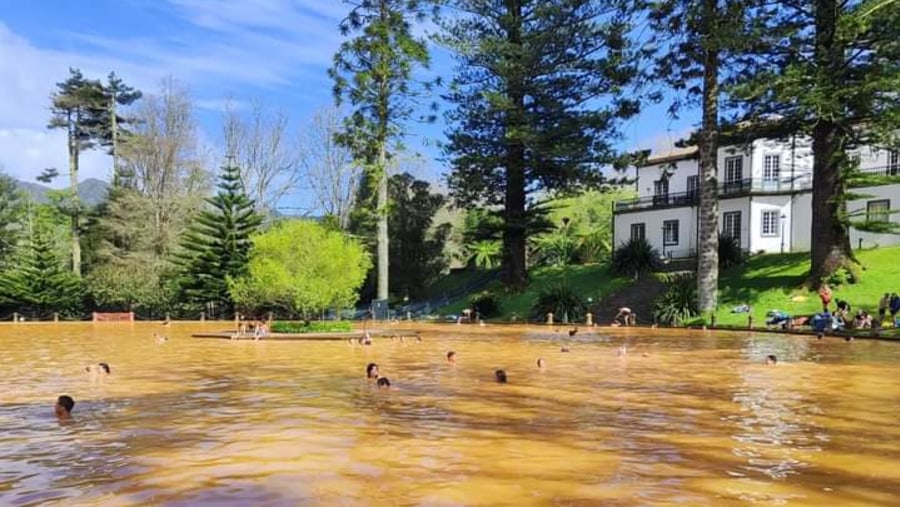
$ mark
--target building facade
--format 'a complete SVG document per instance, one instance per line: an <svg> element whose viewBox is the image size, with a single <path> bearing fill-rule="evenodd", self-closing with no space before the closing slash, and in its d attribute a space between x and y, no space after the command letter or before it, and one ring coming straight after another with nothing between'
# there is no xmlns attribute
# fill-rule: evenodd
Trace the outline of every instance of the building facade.
<svg viewBox="0 0 900 507"><path fill-rule="evenodd" d="M809 251L811 244L812 151L810 138L798 136L785 140L757 139L746 145L720 147L717 156L719 191L719 230L721 234L735 238L743 250L755 253L794 252ZM699 153L695 146L649 157L636 171L637 199L615 202L613 244L617 247L636 237L643 237L665 257L674 259L694 257L697 252L699 191ZM850 155L857 160L861 173L888 178L874 178L873 185L851 189L858 198L847 203L848 212L857 220L900 221L900 214L889 214L900 202L900 151L873 147L863 147ZM900 235L872 233L850 229L853 248L900 244Z"/></svg>

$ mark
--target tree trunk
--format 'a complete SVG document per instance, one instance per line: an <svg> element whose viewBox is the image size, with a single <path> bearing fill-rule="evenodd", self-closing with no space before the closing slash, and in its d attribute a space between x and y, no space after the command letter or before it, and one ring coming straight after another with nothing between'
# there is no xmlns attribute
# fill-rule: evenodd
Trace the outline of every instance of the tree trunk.
<svg viewBox="0 0 900 507"><path fill-rule="evenodd" d="M502 278L505 285L514 290L523 289L527 282L526 255L526 170L525 147L521 138L524 121L524 113L525 107L523 78L513 74L507 85L507 93L510 103L510 110L507 115L506 124L506 178L505 201L505 220L503 238L503 260ZM508 40L512 45L521 45L522 6L519 0L507 0L507 10L511 19ZM510 62L515 69L521 62Z"/></svg>
<svg viewBox="0 0 900 507"><path fill-rule="evenodd" d="M384 140L379 147L379 176L377 193L377 211L378 215L377 224L377 297L382 300L387 300L389 296L389 258L388 201L388 179L386 163L386 145Z"/></svg>
<svg viewBox="0 0 900 507"><path fill-rule="evenodd" d="M703 12L704 36L704 56L703 95L702 102L703 112L699 151L699 177L700 185L697 286L698 292L698 308L702 314L714 311L717 306L718 262L718 202L717 159L718 137L718 80L719 50L713 35L717 13L717 0L704 0Z"/></svg>
<svg viewBox="0 0 900 507"><path fill-rule="evenodd" d="M113 176L112 186L115 188L119 187L121 183L120 179L118 159L118 131L116 106L117 104L114 91L109 105L110 111L111 136L112 146L111 151L112 156Z"/></svg>
<svg viewBox="0 0 900 507"><path fill-rule="evenodd" d="M846 158L845 150L847 135L834 118L818 118L813 131L813 178L811 244L811 266L808 282L811 287L818 287L822 280L841 268L848 268L855 271L856 263L851 247L846 212L846 180L842 170L843 163ZM839 6L835 0L816 0L815 7L816 43L814 56L817 69L817 83L820 90L834 90L833 81L840 79L845 49L837 34Z"/></svg>
<svg viewBox="0 0 900 507"><path fill-rule="evenodd" d="M81 258L80 235L80 200L78 194L79 145L77 137L78 121L76 117L75 125L70 127L68 139L68 150L71 199L71 225L72 247L72 268L74 273L79 276L81 275Z"/></svg>

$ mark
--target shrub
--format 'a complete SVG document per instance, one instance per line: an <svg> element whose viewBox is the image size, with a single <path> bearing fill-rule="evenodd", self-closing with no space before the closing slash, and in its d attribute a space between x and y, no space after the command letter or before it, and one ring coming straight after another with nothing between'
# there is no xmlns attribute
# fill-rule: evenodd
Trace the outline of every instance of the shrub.
<svg viewBox="0 0 900 507"><path fill-rule="evenodd" d="M276 321L271 325L271 331L275 333L290 333L294 334L315 333L340 332L348 332L352 331L352 324L348 321L320 321L298 322Z"/></svg>
<svg viewBox="0 0 900 507"><path fill-rule="evenodd" d="M642 238L638 239L632 238L626 243L615 250L613 257L611 266L614 273L629 276L645 274L653 270L657 265L659 261L659 254L656 249L651 246L647 240Z"/></svg>
<svg viewBox="0 0 900 507"><path fill-rule="evenodd" d="M484 290L483 292L475 294L469 298L469 303L471 307L476 313L482 317L489 318L499 315L501 306L499 298L494 294Z"/></svg>
<svg viewBox="0 0 900 507"><path fill-rule="evenodd" d="M840 268L826 278L825 276L825 282L832 286L839 286L845 284L854 284L859 278L859 272L855 270L846 268Z"/></svg>
<svg viewBox="0 0 900 507"><path fill-rule="evenodd" d="M699 310L697 306L697 299L696 282L694 276L683 275L672 278L665 292L657 300L655 304L654 319L661 324L670 325L676 325L699 315Z"/></svg>
<svg viewBox="0 0 900 507"><path fill-rule="evenodd" d="M742 264L744 260L744 256L739 244L738 240L730 236L720 234L718 238L718 256L719 268L723 269Z"/></svg>
<svg viewBox="0 0 900 507"><path fill-rule="evenodd" d="M540 291L532 309L534 319L543 319L547 313L553 313L555 319L560 321L567 320L571 322L579 321L583 319L587 310L586 303L581 296L570 287L563 284L558 284L545 287Z"/></svg>

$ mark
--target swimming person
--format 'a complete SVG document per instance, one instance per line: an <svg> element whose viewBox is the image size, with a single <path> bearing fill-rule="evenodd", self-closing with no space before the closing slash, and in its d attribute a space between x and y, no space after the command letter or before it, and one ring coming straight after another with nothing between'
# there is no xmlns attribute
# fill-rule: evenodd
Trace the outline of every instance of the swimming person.
<svg viewBox="0 0 900 507"><path fill-rule="evenodd" d="M545 367L546 363L546 361L542 358L538 358L536 363L538 368L541 369L542 369Z"/></svg>
<svg viewBox="0 0 900 507"><path fill-rule="evenodd" d="M67 395L60 395L54 407L55 415L61 420L71 419L71 413L75 404L74 399Z"/></svg>
<svg viewBox="0 0 900 507"><path fill-rule="evenodd" d="M456 358L455 360L456 353L453 351L449 351L446 355L447 362L453 364L457 363L456 362Z"/></svg>
<svg viewBox="0 0 900 507"><path fill-rule="evenodd" d="M379 376L378 371L378 367L376 363L369 363L366 368L366 375L367 379L377 379Z"/></svg>
<svg viewBox="0 0 900 507"><path fill-rule="evenodd" d="M377 387L382 388L390 388L391 384L388 378L386 377L382 377L377 380Z"/></svg>
<svg viewBox="0 0 900 507"><path fill-rule="evenodd" d="M499 369L495 371L495 377L497 382L500 383L507 383L507 376L504 370L500 369Z"/></svg>
<svg viewBox="0 0 900 507"><path fill-rule="evenodd" d="M103 373L107 374L107 375L111 373L111 369L108 363L104 362L101 362L94 365L90 365L85 367L85 371L91 373Z"/></svg>
<svg viewBox="0 0 900 507"><path fill-rule="evenodd" d="M168 337L162 336L157 333L153 333L153 336L157 343L164 343L168 341Z"/></svg>
<svg viewBox="0 0 900 507"><path fill-rule="evenodd" d="M620 357L626 356L627 354L627 349L626 345L621 345L621 346L617 348L617 352L616 355Z"/></svg>
<svg viewBox="0 0 900 507"><path fill-rule="evenodd" d="M564 346L560 349L561 354L562 353L566 353L570 352L570 349L568 347Z"/></svg>
<svg viewBox="0 0 900 507"><path fill-rule="evenodd" d="M769 365L776 365L777 363L777 356L771 354L766 356L766 364Z"/></svg>

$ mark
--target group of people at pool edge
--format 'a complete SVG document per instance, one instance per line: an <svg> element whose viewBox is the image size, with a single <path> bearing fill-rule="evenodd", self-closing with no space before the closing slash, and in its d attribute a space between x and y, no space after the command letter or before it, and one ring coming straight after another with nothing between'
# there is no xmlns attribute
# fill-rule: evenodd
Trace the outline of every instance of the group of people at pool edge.
<svg viewBox="0 0 900 507"><path fill-rule="evenodd" d="M768 312L766 325L786 329L794 328L809 325L819 338L829 331L841 331L846 329L873 330L877 333L881 329L887 327L900 327L900 296L896 293L885 293L878 302L878 314L876 318L863 309L858 309L853 313L851 305L848 301L834 298L831 287L827 284L823 284L818 293L822 306L822 311L809 316L792 316L783 311L775 310ZM853 339L848 334L847 339ZM834 307L832 312L832 302Z"/></svg>

